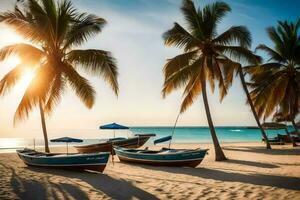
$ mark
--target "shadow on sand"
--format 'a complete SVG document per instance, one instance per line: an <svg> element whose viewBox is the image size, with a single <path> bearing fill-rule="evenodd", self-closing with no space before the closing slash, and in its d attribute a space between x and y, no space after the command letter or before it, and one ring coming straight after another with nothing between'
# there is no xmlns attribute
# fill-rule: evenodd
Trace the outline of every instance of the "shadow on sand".
<svg viewBox="0 0 300 200"><path fill-rule="evenodd" d="M84 200L89 199L86 193L81 190L75 185L65 183L61 183L57 184L53 183L49 180L49 176L44 177L40 180L36 180L32 178L33 176L26 177L26 175L19 176L15 171L15 169L5 166L5 168L11 170L11 179L10 184L13 190L17 197L21 199L40 200L49 199L49 198L57 200L60 199L73 199ZM60 196L58 195L58 191L62 195Z"/></svg>
<svg viewBox="0 0 300 200"><path fill-rule="evenodd" d="M194 176L206 179L212 179L217 181L236 182L258 185L263 186L267 186L287 189L296 190L300 190L300 178L294 177L279 176L254 173L252 174L244 174L219 170L215 169L197 168L189 168L167 167L158 167L142 165L138 165L139 167L152 170L158 170L166 172L171 173L181 174ZM146 177L149 178L155 178L153 177Z"/></svg>
<svg viewBox="0 0 300 200"><path fill-rule="evenodd" d="M116 179L112 177L105 174L89 172L82 172L70 171L69 170L67 174L66 171L57 169L47 169L35 167L28 167L26 168L34 172L38 172L62 176L69 178L75 178L87 183L93 187L93 189L98 190L113 199L118 199L127 200L136 198L138 199L142 199L157 200L158 198L151 194L139 188L134 186L133 184L128 181L121 179ZM67 187L61 184L64 189L69 192L74 189L72 189L69 184ZM78 184L75 181L74 184ZM79 199L85 199L80 197Z"/></svg>
<svg viewBox="0 0 300 200"><path fill-rule="evenodd" d="M237 147L233 147L227 146L229 147L222 147L224 150L233 151L247 152L252 153L259 153L271 155L300 155L300 150L299 148L289 149L267 149L264 147L253 147L249 146Z"/></svg>
<svg viewBox="0 0 300 200"><path fill-rule="evenodd" d="M151 194L141 189L136 187L131 183L125 180L120 179L116 179L104 174L88 172L68 171L56 169L50 169L27 166L20 171L16 172L14 168L1 164L7 173L11 173L10 184L13 191L19 199L41 200L52 199L56 200L61 199L70 199L83 200L90 199L88 194L79 187L79 183L73 180L73 179L78 179L92 186L95 191L102 193L113 199L121 199L127 200L136 198L139 199L144 199L157 200L158 198ZM64 182L60 183L54 183L51 179L52 175L56 175L68 178L73 178L68 180L69 183ZM42 175L37 175L38 173L42 173Z"/></svg>
<svg viewBox="0 0 300 200"><path fill-rule="evenodd" d="M253 161L241 160L230 159L223 162L225 162L235 164L243 165L247 165L252 167L267 168L278 168L279 166L272 164L257 162Z"/></svg>

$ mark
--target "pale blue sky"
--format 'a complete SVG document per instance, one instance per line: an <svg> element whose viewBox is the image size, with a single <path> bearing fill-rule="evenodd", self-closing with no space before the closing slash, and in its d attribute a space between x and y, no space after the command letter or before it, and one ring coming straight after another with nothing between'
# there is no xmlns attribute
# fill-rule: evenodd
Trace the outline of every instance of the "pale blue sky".
<svg viewBox="0 0 300 200"><path fill-rule="evenodd" d="M90 110L86 109L70 89L53 114L47 121L49 132L55 134L65 131L78 134L84 129L97 130L98 125L114 121L131 126L166 125L172 125L177 115L181 101L181 91L175 92L163 100L160 93L163 83L162 69L167 58L171 58L182 51L178 49L168 48L163 45L162 33L171 28L175 21L185 25L180 10L181 1L173 0L84 0L73 0L74 6L82 11L94 13L106 19L108 24L100 35L86 43L82 48L98 48L111 51L118 61L120 93L117 99L108 86L100 79L94 77L90 78L97 92L97 98L95 106ZM298 18L299 1L285 0L287 1L233 0L227 2L231 5L232 11L220 24L219 30L223 31L233 25L246 25L252 33L253 43L253 48L260 43L271 44L264 30L268 26L275 25L277 21L285 19L294 20ZM209 101L213 119L216 125L255 125L250 109L245 104L245 96L240 86L240 81L236 79L228 95L223 102L219 104L218 91L213 94L209 94ZM13 127L13 115L22 94L20 90L16 89L0 100L0 137L25 137L24 132L39 136L41 131L39 113L35 111L31 113L29 119ZM179 120L179 125L207 125L202 99L200 97L196 102ZM1 25L0 34L0 46L13 42L15 37L10 37L6 28ZM0 11L13 8L13 2L9 0L0 0ZM12 67L7 63L0 63L0 79ZM196 6L203 5L210 1L196 1Z"/></svg>

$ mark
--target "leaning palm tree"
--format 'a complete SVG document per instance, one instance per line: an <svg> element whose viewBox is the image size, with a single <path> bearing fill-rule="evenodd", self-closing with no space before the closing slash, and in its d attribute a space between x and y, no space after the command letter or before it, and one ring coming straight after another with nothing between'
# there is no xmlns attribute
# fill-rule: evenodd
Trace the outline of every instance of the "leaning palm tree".
<svg viewBox="0 0 300 200"><path fill-rule="evenodd" d="M247 84L245 80L245 75L241 66L238 72L241 82L242 86L247 98L247 102L250 106L252 113L258 126L261 131L263 137L266 144L266 148L269 149L271 149L271 144L270 146L269 140L267 136L265 131L260 122L260 120L256 112L255 107L252 100L248 89Z"/></svg>
<svg viewBox="0 0 300 200"><path fill-rule="evenodd" d="M13 11L4 12L0 14L0 21L11 27L19 34L31 43L22 43L9 45L0 49L0 60L2 61L12 55L17 55L21 60L19 64L7 74L3 78L0 83L0 95L3 95L11 89L22 76L23 71L27 69L33 70L34 76L25 92L15 113L14 122L28 117L29 113L35 106L39 106L45 143L45 151L49 153L48 140L45 119L45 114L50 114L60 101L65 90L70 86L87 107L91 108L95 101L95 91L88 80L81 76L76 69L82 69L93 75L100 76L109 83L116 95L118 94L117 67L114 59L109 52L96 49L78 49L76 48L93 36L101 32L103 27L107 23L104 19L92 14L78 12L72 5L71 1L37 0L25 0L18 3Z"/></svg>
<svg viewBox="0 0 300 200"><path fill-rule="evenodd" d="M164 97L176 89L186 86L183 93L184 99L181 105L180 113L183 113L195 100L202 92L202 95L209 127L215 149L215 157L216 161L227 160L220 146L211 116L208 101L206 87L207 81L211 87L213 92L217 80L221 101L226 94L232 82L234 74L241 65L235 61L244 61L248 63L257 62L257 57L252 54L248 49L251 43L251 37L249 32L245 26L233 26L218 36L217 31L217 26L225 15L232 10L229 5L223 2L217 2L207 5L202 9L196 9L192 0L184 0L181 9L187 24L186 28L175 22L173 28L164 33L163 37L166 45L182 48L185 52L169 60L164 67L164 72L165 80L162 92Z"/></svg>
<svg viewBox="0 0 300 200"><path fill-rule="evenodd" d="M247 71L251 74L251 81L250 85L253 89L251 92L251 97L258 112L259 117L266 118L272 115L277 108L280 112L280 115L285 118L289 118L296 130L295 118L300 110L300 35L298 31L300 26L300 19L295 23L284 21L279 21L277 27L271 27L266 30L269 36L274 45L274 49L263 44L260 44L257 48L257 50L261 50L265 52L269 55L269 62L261 65L248 67Z"/></svg>

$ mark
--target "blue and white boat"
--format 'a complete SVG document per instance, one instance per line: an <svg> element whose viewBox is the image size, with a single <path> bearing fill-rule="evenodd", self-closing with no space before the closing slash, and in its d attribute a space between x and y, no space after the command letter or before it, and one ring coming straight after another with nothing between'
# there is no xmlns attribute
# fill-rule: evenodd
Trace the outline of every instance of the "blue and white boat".
<svg viewBox="0 0 300 200"><path fill-rule="evenodd" d="M143 164L163 166L182 166L195 167L199 165L204 158L207 153L208 149L196 149L192 150L186 149L177 149L163 148L157 151L145 149L145 150L132 149L116 147L114 149L120 161L126 162L130 162Z"/></svg>
<svg viewBox="0 0 300 200"><path fill-rule="evenodd" d="M90 153L82 154L64 154L48 153L38 152L34 150L30 149L24 149L22 150L17 150L18 155L24 162L26 164L30 166L46 167L51 168L58 168L74 170L90 170L94 171L103 172L105 168L109 158L109 152Z"/></svg>

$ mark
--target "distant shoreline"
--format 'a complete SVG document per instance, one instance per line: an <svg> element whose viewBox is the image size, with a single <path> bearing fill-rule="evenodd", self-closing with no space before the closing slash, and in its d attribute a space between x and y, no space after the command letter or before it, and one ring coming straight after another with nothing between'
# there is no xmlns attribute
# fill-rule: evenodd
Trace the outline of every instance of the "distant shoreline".
<svg viewBox="0 0 300 200"><path fill-rule="evenodd" d="M238 128L255 129L260 129L256 126L215 126L215 128ZM172 128L175 126L131 126L130 128L157 128ZM207 126L198 126L194 125L196 126L176 126L176 129L181 128L210 128Z"/></svg>

